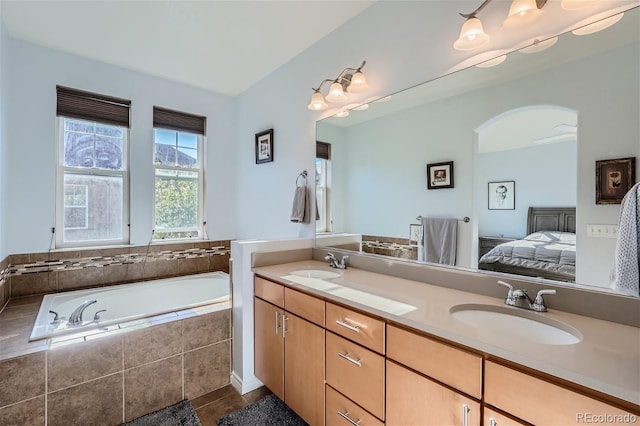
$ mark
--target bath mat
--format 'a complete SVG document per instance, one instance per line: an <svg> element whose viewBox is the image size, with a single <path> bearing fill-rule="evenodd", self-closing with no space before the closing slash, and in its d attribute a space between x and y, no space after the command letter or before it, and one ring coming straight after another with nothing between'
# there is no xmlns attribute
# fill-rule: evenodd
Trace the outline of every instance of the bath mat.
<svg viewBox="0 0 640 426"><path fill-rule="evenodd" d="M278 398L275 395L271 394L249 405L218 419L217 422L219 426L308 426L305 422Z"/></svg>
<svg viewBox="0 0 640 426"><path fill-rule="evenodd" d="M201 426L201 423L197 416L195 411L189 400L183 400L183 401L160 410L145 415L124 424L121 426Z"/></svg>

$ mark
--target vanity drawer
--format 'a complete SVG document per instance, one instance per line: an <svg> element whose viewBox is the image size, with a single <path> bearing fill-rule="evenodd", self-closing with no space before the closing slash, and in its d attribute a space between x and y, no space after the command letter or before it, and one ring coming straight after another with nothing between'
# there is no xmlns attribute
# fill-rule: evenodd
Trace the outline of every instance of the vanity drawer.
<svg viewBox="0 0 640 426"><path fill-rule="evenodd" d="M514 420L509 417L498 412L490 408L485 406L483 412L483 426L526 426L526 423Z"/></svg>
<svg viewBox="0 0 640 426"><path fill-rule="evenodd" d="M326 336L326 379L327 383L344 395L373 414L380 419L384 419L385 371L385 358L355 343L329 332Z"/></svg>
<svg viewBox="0 0 640 426"><path fill-rule="evenodd" d="M382 426L385 424L349 399L338 392L328 385L325 385L326 393L325 417L327 426L353 426L355 424L362 426Z"/></svg>
<svg viewBox="0 0 640 426"><path fill-rule="evenodd" d="M385 322L362 314L358 313L347 308L335 305L331 303L326 303L326 328L342 336L354 341L379 353L384 355L385 341Z"/></svg>
<svg viewBox="0 0 640 426"><path fill-rule="evenodd" d="M323 300L289 288L285 288L284 295L284 301L286 310L299 316L324 328L325 310L325 302Z"/></svg>
<svg viewBox="0 0 640 426"><path fill-rule="evenodd" d="M254 282L254 292L255 296L259 297L264 300L269 302L281 308L284 308L284 286L265 279L255 275Z"/></svg>
<svg viewBox="0 0 640 426"><path fill-rule="evenodd" d="M587 416L597 416L606 415L612 418L618 415L630 415L623 410L587 396L533 376L490 361L485 361L485 402L530 423L542 425L575 425L589 423ZM640 417L635 415L636 424L638 424Z"/></svg>
<svg viewBox="0 0 640 426"><path fill-rule="evenodd" d="M392 359L417 371L448 385L477 399L481 399L482 383L482 356L468 352L415 333L391 325L387 326L387 357Z"/></svg>

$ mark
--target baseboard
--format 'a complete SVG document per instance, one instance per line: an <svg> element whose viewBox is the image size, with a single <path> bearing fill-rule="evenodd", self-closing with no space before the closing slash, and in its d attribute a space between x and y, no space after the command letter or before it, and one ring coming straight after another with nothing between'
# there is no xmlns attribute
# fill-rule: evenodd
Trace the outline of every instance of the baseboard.
<svg viewBox="0 0 640 426"><path fill-rule="evenodd" d="M260 382L254 375L248 380L244 380L233 371L231 375L231 385L242 395L252 391L259 388L263 386L262 382Z"/></svg>

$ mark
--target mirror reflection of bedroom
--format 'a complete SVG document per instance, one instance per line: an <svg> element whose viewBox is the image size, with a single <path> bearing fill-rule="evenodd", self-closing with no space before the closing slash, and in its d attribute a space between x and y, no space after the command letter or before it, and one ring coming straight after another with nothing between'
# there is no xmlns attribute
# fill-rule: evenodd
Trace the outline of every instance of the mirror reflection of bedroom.
<svg viewBox="0 0 640 426"><path fill-rule="evenodd" d="M478 269L571 282L575 282L576 242L575 228L577 175L577 112L568 108L552 105L533 105L512 109L488 120L475 130L476 146L474 150L475 167L477 227L478 241Z"/></svg>

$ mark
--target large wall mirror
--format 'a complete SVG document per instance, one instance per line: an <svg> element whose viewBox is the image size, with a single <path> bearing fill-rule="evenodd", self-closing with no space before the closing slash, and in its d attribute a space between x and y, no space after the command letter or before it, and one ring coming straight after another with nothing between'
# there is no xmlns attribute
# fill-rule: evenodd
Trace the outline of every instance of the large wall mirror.
<svg viewBox="0 0 640 426"><path fill-rule="evenodd" d="M467 68L351 110L346 118L330 117L317 122L317 140L330 144L329 160L317 160L317 196L322 218L317 225L316 245L334 247L405 259L410 262L426 262L418 234L424 229L418 217L457 218L457 232L454 267L495 274L495 270L478 260L499 244L524 239L553 239L551 243L570 246L563 259L567 266L575 256L575 267L529 273L517 268L498 271L608 291L616 238L595 238L589 231L589 225L614 225L619 222L620 204L596 204L595 171L596 160L640 157L640 86L639 12L636 8L626 11L620 21L608 29L589 35L562 34L551 48L535 52L512 51L499 66ZM554 235L540 235L531 223L544 223L546 215L563 223ZM427 165L433 165L432 172L444 168L446 172L428 186Z"/></svg>

